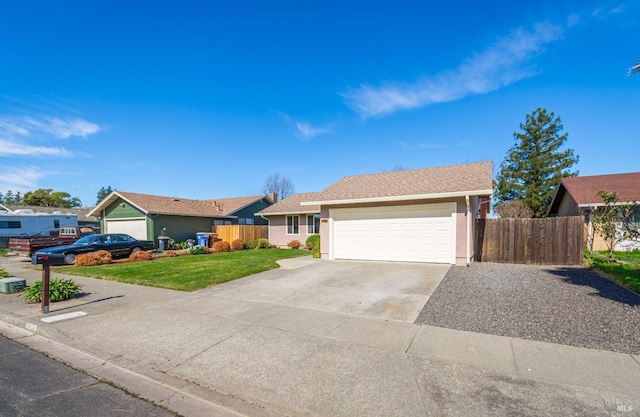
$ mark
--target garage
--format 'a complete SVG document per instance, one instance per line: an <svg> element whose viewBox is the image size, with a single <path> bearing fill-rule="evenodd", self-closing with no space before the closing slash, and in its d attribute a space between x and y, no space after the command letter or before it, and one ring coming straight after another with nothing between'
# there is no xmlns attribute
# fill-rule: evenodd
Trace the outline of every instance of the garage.
<svg viewBox="0 0 640 417"><path fill-rule="evenodd" d="M146 219L121 219L117 220L105 220L105 227L106 233L122 233L127 234L138 240L147 240L147 232Z"/></svg>
<svg viewBox="0 0 640 417"><path fill-rule="evenodd" d="M374 260L455 264L455 221L456 203L417 205L330 209L329 214L332 230L330 248L330 259Z"/></svg>

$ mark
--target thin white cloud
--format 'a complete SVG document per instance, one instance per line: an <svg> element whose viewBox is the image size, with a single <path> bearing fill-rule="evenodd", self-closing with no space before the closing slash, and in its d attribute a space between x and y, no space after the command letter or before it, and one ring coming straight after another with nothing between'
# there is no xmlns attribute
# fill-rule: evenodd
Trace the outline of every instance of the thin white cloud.
<svg viewBox="0 0 640 417"><path fill-rule="evenodd" d="M56 138L65 139L72 136L85 137L88 135L96 133L101 129L97 124L92 123L80 118L66 120L54 117L46 117L41 120L35 119L27 116L24 119L27 124L34 129L55 136Z"/></svg>
<svg viewBox="0 0 640 417"><path fill-rule="evenodd" d="M86 137L97 132L101 129L99 125L87 121L81 118L70 118L64 119L46 116L38 118L29 116L18 117L10 115L0 116L0 135L12 137L16 135L48 139L52 137L59 139L66 139L72 137Z"/></svg>
<svg viewBox="0 0 640 417"><path fill-rule="evenodd" d="M73 154L64 148L56 147L32 146L11 141L0 139L0 156L45 156L68 157Z"/></svg>
<svg viewBox="0 0 640 417"><path fill-rule="evenodd" d="M592 16L597 17L605 17L609 15L618 14L624 13L626 10L626 5L622 4L615 7L607 7L597 8L592 12Z"/></svg>
<svg viewBox="0 0 640 417"><path fill-rule="evenodd" d="M312 127L309 123L303 122L296 122L297 136L305 139L309 139L316 136L323 134L329 133L331 131L329 127Z"/></svg>
<svg viewBox="0 0 640 417"><path fill-rule="evenodd" d="M0 169L0 192L5 193L10 190L23 193L38 188L38 181L43 178L51 174L51 173L40 168L32 166L5 166Z"/></svg>
<svg viewBox="0 0 640 417"><path fill-rule="evenodd" d="M275 113L281 117L294 131L295 136L302 139L310 139L316 136L323 134L330 133L332 130L331 125L327 125L320 127L313 126L309 123L305 121L301 120L296 120L287 114L277 110L271 110Z"/></svg>
<svg viewBox="0 0 640 417"><path fill-rule="evenodd" d="M15 124L10 121L6 119L0 118L0 132L4 131L5 132L12 135L15 134L25 136L29 136L29 131L23 127Z"/></svg>
<svg viewBox="0 0 640 417"><path fill-rule="evenodd" d="M350 108L365 118L393 113L400 110L417 108L433 104L458 100L468 96L487 93L537 74L539 72L529 65L530 59L542 52L545 45L562 38L565 28L547 23L538 23L529 31L521 29L514 30L509 36L505 37L464 61L457 69L440 73L433 76L427 76L415 83L389 82L376 86L364 84L356 88L349 88L341 94Z"/></svg>

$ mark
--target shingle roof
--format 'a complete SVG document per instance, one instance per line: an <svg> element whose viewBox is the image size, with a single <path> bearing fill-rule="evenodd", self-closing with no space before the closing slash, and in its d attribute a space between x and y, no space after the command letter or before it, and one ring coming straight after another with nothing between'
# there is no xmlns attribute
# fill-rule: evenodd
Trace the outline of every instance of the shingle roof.
<svg viewBox="0 0 640 417"><path fill-rule="evenodd" d="M627 202L640 201L640 171L635 173L613 174L605 175L562 178L561 184L576 202L579 205L600 204L603 202L601 198L596 196L596 193L602 190L619 193L619 202Z"/></svg>
<svg viewBox="0 0 640 417"><path fill-rule="evenodd" d="M269 198L263 195L256 196L238 197L207 200L204 201L215 203L214 204L221 207L223 212L227 215L232 215L237 211L253 203L262 199L267 199Z"/></svg>
<svg viewBox="0 0 640 417"><path fill-rule="evenodd" d="M492 187L492 162L480 162L475 163L429 168L350 176L346 177L327 188L316 197L315 201L325 201L370 199L390 197L429 196L435 196L439 194L491 193Z"/></svg>
<svg viewBox="0 0 640 417"><path fill-rule="evenodd" d="M257 214L285 214L308 213L320 213L320 205L302 206L299 204L303 201L312 201L321 193L315 192L310 193L300 193L294 194L262 210Z"/></svg>
<svg viewBox="0 0 640 417"><path fill-rule="evenodd" d="M108 199L119 196L147 213L157 214L182 215L204 217L221 217L232 216L234 212L254 202L267 197L263 196L253 196L205 200L198 200L175 197L160 196L120 191L114 191Z"/></svg>

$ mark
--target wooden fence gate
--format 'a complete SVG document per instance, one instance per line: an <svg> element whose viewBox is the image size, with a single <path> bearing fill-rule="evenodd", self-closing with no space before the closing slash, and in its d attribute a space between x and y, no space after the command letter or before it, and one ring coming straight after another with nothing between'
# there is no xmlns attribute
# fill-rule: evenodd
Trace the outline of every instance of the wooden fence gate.
<svg viewBox="0 0 640 417"><path fill-rule="evenodd" d="M580 265L583 261L583 242L584 220L582 216L562 217L536 219L479 219L476 224L476 247L475 260L482 262L489 262L527 264L570 265Z"/></svg>

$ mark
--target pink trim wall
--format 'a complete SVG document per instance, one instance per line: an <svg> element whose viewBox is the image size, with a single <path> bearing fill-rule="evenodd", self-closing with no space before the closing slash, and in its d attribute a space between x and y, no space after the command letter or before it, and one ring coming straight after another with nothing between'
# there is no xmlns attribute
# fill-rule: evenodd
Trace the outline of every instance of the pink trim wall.
<svg viewBox="0 0 640 417"><path fill-rule="evenodd" d="M305 241L311 234L307 234L307 215L313 215L313 213L306 213L302 214L293 214L300 216L299 231L299 235L290 235L286 234L286 215L273 215L269 216L269 242L274 245L281 247L286 247L289 242L293 240L297 240L304 245Z"/></svg>

